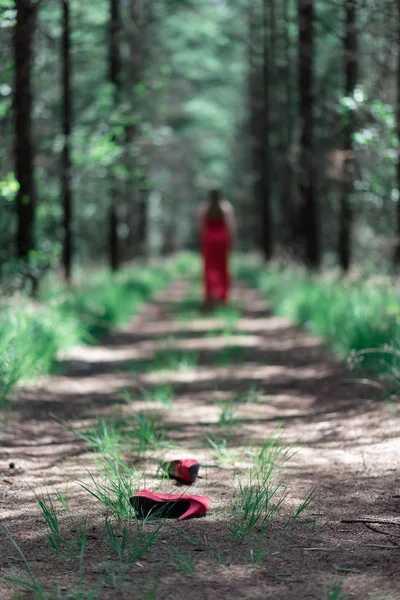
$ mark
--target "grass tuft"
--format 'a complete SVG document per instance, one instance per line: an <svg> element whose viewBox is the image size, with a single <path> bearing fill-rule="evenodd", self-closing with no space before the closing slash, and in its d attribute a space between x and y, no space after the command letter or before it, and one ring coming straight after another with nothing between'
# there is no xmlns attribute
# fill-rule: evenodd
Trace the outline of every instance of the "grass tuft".
<svg viewBox="0 0 400 600"><path fill-rule="evenodd" d="M181 552L177 550L172 552L172 557L173 563L180 571L186 575L193 575L195 572L195 566L192 558L190 554Z"/></svg>
<svg viewBox="0 0 400 600"><path fill-rule="evenodd" d="M262 478L250 472L248 482L244 483L240 480L234 497L233 510L234 520L230 530L234 541L241 542L254 531L261 533L265 533L269 528L273 519L278 512L287 494L286 486L281 481L275 482L267 478Z"/></svg>

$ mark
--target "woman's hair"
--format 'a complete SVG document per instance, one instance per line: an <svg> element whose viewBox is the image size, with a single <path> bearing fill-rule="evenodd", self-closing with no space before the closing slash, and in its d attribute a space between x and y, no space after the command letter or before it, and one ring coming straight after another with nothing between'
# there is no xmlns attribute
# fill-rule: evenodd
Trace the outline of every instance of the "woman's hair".
<svg viewBox="0 0 400 600"><path fill-rule="evenodd" d="M221 194L219 189L218 188L214 188L210 190L209 197L211 203L215 204L219 204L221 201Z"/></svg>
<svg viewBox="0 0 400 600"><path fill-rule="evenodd" d="M215 188L210 190L209 197L209 203L207 211L208 216L213 219L219 219L224 217L224 213L221 204L222 199L221 198L221 194L219 189Z"/></svg>

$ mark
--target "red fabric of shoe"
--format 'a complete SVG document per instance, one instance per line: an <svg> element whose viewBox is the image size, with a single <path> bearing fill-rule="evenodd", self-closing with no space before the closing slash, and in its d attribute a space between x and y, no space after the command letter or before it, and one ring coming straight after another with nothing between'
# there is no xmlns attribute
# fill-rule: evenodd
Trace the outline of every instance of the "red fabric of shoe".
<svg viewBox="0 0 400 600"><path fill-rule="evenodd" d="M181 460L175 460L170 462L163 465L166 470L171 478L184 483L191 484L195 482L198 475L200 464L194 459L185 459Z"/></svg>
<svg viewBox="0 0 400 600"><path fill-rule="evenodd" d="M170 494L154 493L146 489L144 489L130 497L130 502L134 509L138 518L144 519L151 516L154 518L177 518L181 520L204 515L210 507L210 498L202 496L194 496L175 494Z"/></svg>

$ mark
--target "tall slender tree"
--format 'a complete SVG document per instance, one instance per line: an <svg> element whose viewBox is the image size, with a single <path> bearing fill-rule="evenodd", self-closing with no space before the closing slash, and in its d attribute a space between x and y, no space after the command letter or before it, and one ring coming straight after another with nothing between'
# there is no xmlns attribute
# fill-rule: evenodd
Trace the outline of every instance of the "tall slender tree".
<svg viewBox="0 0 400 600"><path fill-rule="evenodd" d="M314 37L313 33L314 23L314 0L298 0L299 38L299 109L300 131L300 202L301 202L299 219L300 227L300 233L304 241L305 249L305 260L307 265L312 268L318 268L321 258L318 231L317 204L315 186L314 145Z"/></svg>
<svg viewBox="0 0 400 600"><path fill-rule="evenodd" d="M129 111L125 128L125 163L127 171L127 190L126 199L129 217L130 229L129 242L132 248L131 253L136 256L143 253L146 237L146 207L145 195L141 189L141 182L142 178L140 161L141 157L138 148L139 139L138 110L138 89L143 69L143 42L141 29L143 12L143 0L130 0L126 31L128 39L129 59L127 63L127 75L126 79L127 89L127 104Z"/></svg>
<svg viewBox="0 0 400 600"><path fill-rule="evenodd" d="M114 102L116 108L119 105L121 92L121 66L120 43L121 20L120 9L120 0L110 0L110 54L109 58L110 74L110 81L114 90ZM109 253L110 267L112 271L118 270L120 261L119 259L118 236L118 209L119 185L116 179L114 166L113 164L111 175L109 217ZM115 143L117 143L117 139L115 135L113 137Z"/></svg>
<svg viewBox="0 0 400 600"><path fill-rule="evenodd" d="M65 277L70 282L72 271L72 200L71 179L72 175L71 152L72 105L71 82L71 63L70 56L71 52L70 9L70 4L69 0L62 0L62 25L63 29L62 42L62 102L63 110L62 125L64 141L61 160L63 208L63 220L64 232L63 253L62 257Z"/></svg>
<svg viewBox="0 0 400 600"><path fill-rule="evenodd" d="M294 193L294 177L292 159L292 150L295 127L296 114L293 105L294 92L293 87L295 80L293 76L293 64L292 44L290 34L291 24L292 26L290 11L290 0L283 0L282 5L283 50L282 54L283 60L281 61L278 73L283 86L283 105L284 119L280 119L282 154L281 183L280 192L280 204L284 229L283 240L285 242L292 243L295 229Z"/></svg>
<svg viewBox="0 0 400 600"><path fill-rule="evenodd" d="M396 113L397 119L397 138L400 144L400 0L397 0L397 83L396 81L397 107ZM396 266L400 267L400 198L397 203L397 239L395 248L394 261ZM400 152L397 159L397 188L400 193Z"/></svg>
<svg viewBox="0 0 400 600"><path fill-rule="evenodd" d="M246 8L248 20L248 42L247 47L248 53L247 57L248 63L248 106L249 104L248 116L250 131L250 146L251 158L250 162L253 182L252 190L254 205L260 210L263 202L261 174L262 172L262 142L260 134L260 125L263 112L262 99L260 96L260 65L258 59L260 50L259 45L260 30L255 3L250 0ZM260 231L260 241L262 238L262 231Z"/></svg>
<svg viewBox="0 0 400 600"><path fill-rule="evenodd" d="M351 196L353 189L353 181L354 177L353 168L354 160L352 156L353 143L352 139L355 128L355 115L354 111L349 111L346 115L343 129L344 161L340 202L339 227L339 242L338 246L339 262L341 267L344 271L348 271L351 261L351 236L353 216L351 205ZM356 20L357 0L345 0L345 11L346 15L345 26L344 47L345 69L345 93L347 97L353 97L357 83L358 71L358 62L357 25Z"/></svg>
<svg viewBox="0 0 400 600"><path fill-rule="evenodd" d="M16 12L16 21L13 40L15 68L14 83L15 137L15 173L19 186L16 198L17 220L17 228L16 245L18 257L27 260L30 252L35 248L35 199L34 162L34 149L32 129L32 86L31 75L34 53L34 37L36 26L38 3L33 0L15 0Z"/></svg>
<svg viewBox="0 0 400 600"><path fill-rule="evenodd" d="M270 77L269 60L270 50L268 30L269 20L269 0L263 0L262 15L262 94L263 107L261 127L260 164L261 169L260 176L262 192L261 199L261 205L262 243L262 248L264 256L268 260L272 257L273 249L272 234L271 211L270 156Z"/></svg>

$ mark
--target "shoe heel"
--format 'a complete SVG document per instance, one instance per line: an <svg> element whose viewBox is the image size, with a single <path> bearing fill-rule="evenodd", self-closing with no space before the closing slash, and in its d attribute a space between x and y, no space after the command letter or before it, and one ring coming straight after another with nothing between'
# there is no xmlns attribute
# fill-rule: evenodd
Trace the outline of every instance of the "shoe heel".
<svg viewBox="0 0 400 600"><path fill-rule="evenodd" d="M193 483L196 481L200 467L200 464L197 463L188 468L188 472L192 483Z"/></svg>
<svg viewBox="0 0 400 600"><path fill-rule="evenodd" d="M189 508L183 515L179 517L179 520L182 520L186 519L195 514L199 514L197 515L203 514L203 510L200 514L199 509L199 503L195 502L191 502Z"/></svg>

